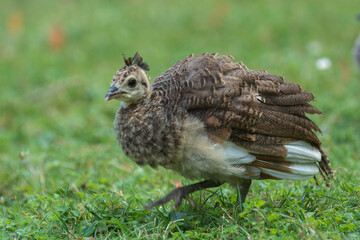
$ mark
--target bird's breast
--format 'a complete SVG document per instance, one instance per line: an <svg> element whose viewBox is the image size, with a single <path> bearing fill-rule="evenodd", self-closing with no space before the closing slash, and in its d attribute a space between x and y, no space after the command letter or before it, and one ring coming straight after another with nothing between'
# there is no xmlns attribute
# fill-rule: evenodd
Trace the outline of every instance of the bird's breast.
<svg viewBox="0 0 360 240"><path fill-rule="evenodd" d="M152 167L156 167L159 165L166 167L174 163L178 151L181 146L181 125L174 119L172 119L162 113L160 109L147 112L142 112L138 111L128 112L124 109L120 109L117 114L115 119L114 126L118 141L124 152L128 157L140 165L149 165Z"/></svg>

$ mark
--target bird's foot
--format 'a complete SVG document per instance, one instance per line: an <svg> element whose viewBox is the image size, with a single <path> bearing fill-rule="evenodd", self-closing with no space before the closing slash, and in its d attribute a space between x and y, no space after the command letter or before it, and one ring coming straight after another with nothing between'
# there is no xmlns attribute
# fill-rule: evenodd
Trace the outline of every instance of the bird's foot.
<svg viewBox="0 0 360 240"><path fill-rule="evenodd" d="M176 201L175 202L175 209L177 210L180 206L182 202L182 199L185 199L190 202L191 205L196 208L199 209L199 207L194 200L190 198L188 189L187 187L183 187L179 182L176 182L176 188L174 189L168 194L164 197L160 199L145 206L145 209L149 210L150 209L166 203L172 200Z"/></svg>
<svg viewBox="0 0 360 240"><path fill-rule="evenodd" d="M219 186L223 183L216 182L211 180L204 180L204 181L189 185L185 186L181 185L179 182L175 182L176 188L169 193L169 194L162 198L152 203L145 206L145 209L150 209L152 208L168 202L171 200L175 200L175 209L177 210L181 204L183 198L190 202L190 204L194 207L199 209L199 207L195 202L194 200L190 198L189 194L196 191L203 189L215 187Z"/></svg>
<svg viewBox="0 0 360 240"><path fill-rule="evenodd" d="M237 202L240 206L241 212L243 209L243 205L245 202L245 200L252 182L252 180L248 179L244 179L237 187L237 193L238 191L237 198Z"/></svg>

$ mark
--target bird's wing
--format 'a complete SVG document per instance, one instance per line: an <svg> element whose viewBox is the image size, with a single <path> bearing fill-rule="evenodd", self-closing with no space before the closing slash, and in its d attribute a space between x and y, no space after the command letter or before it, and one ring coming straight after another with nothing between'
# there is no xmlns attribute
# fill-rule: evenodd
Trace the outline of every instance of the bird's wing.
<svg viewBox="0 0 360 240"><path fill-rule="evenodd" d="M311 155L315 150L319 153L312 160L313 164L319 165L320 171L326 175L332 174L327 156L322 152L319 139L314 132L321 132L317 125L304 114L322 114L317 108L308 103L315 98L312 94L304 90L297 84L285 81L282 77L270 74L265 71L256 71L248 69L242 62L233 62L232 56L216 56L216 54L202 54L195 57L191 55L178 63L156 79L153 86L155 90L166 89L167 99L187 110L192 115L201 120L205 125L208 136L215 142L222 144L230 143L247 150L256 158L246 164L266 170L264 176L279 176L272 172L277 171L285 174L295 166L289 163L305 164L304 169L308 167L307 155ZM232 146L228 152L232 152L235 150ZM305 161L299 163L299 158Z"/></svg>

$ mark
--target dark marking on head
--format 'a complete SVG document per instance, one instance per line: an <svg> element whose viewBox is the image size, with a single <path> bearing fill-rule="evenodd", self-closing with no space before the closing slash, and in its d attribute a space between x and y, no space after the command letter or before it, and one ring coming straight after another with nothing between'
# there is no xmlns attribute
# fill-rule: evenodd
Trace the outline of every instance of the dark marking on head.
<svg viewBox="0 0 360 240"><path fill-rule="evenodd" d="M143 62L143 58L136 52L133 58L129 57L130 58L126 58L125 54L121 54L123 55L124 63L125 61L125 66L129 66L136 65L143 69L143 70L148 71L149 69L149 67L147 63Z"/></svg>

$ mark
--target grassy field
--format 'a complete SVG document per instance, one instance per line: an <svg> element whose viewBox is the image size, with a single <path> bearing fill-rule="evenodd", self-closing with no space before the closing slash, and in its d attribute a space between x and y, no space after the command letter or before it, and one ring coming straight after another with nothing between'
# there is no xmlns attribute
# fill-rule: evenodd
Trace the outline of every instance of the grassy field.
<svg viewBox="0 0 360 240"><path fill-rule="evenodd" d="M355 21L359 2L354 0L334 1L229 1L84 1L21 1L3 1L0 13L0 239L110 239L114 238L175 239L360 239L360 152L360 76L355 67L351 53L355 39L360 31L360 22ZM228 185L191 195L202 209L195 210L186 202L175 212L172 202L158 209L144 210L143 205L171 191L176 179L186 185L191 182L165 169L140 168L124 156L117 144L112 128L113 119L119 103L115 101L103 102L114 72L123 65L121 54L133 55L135 51L139 52L150 65L152 79L178 61L191 53L213 52L232 55L252 69L263 69L297 83L316 95L315 104L325 115L312 117L323 131L321 139L336 172L329 188L321 181L318 187L312 180L298 182L288 181L258 181L252 186L243 212L237 206L235 193ZM315 66L320 58L329 58L331 67L321 70Z"/></svg>

